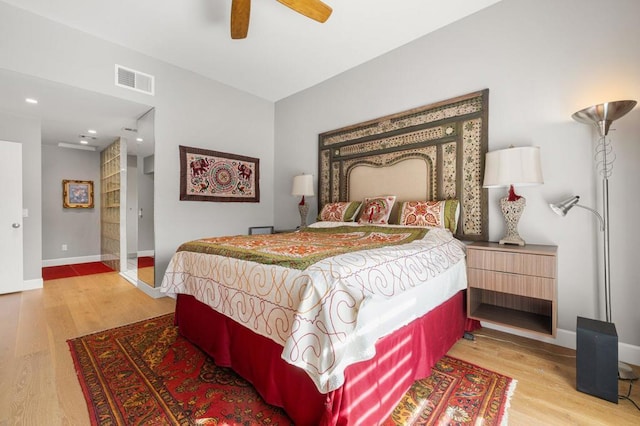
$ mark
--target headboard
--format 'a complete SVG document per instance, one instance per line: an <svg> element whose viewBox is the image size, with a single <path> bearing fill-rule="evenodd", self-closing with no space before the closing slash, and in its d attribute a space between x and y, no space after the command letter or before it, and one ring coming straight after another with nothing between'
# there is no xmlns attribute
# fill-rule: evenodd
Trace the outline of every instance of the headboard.
<svg viewBox="0 0 640 426"><path fill-rule="evenodd" d="M320 134L319 145L318 212L326 203L339 201L360 200L367 196L396 195L398 201L459 199L461 204L461 211L457 237L468 240L484 240L488 239L487 191L481 187L484 171L484 158L487 151L488 115L488 101L489 89Z"/></svg>

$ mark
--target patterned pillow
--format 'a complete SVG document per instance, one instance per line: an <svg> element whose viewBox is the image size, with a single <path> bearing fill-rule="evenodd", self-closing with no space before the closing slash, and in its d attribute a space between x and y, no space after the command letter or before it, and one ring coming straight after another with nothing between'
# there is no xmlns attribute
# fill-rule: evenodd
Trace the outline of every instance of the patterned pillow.
<svg viewBox="0 0 640 426"><path fill-rule="evenodd" d="M318 221L346 222L350 222L354 221L362 203L357 201L353 201L351 202L343 202L329 203L324 206L318 216Z"/></svg>
<svg viewBox="0 0 640 426"><path fill-rule="evenodd" d="M396 199L396 196L380 196L382 197L365 198L364 203L359 216L358 223L377 224L387 224L390 216L393 205Z"/></svg>
<svg viewBox="0 0 640 426"><path fill-rule="evenodd" d="M458 200L444 200L440 201L413 201L403 202L400 210L398 223L407 226L425 226L445 228L450 230L454 233L456 232L459 212L459 204Z"/></svg>

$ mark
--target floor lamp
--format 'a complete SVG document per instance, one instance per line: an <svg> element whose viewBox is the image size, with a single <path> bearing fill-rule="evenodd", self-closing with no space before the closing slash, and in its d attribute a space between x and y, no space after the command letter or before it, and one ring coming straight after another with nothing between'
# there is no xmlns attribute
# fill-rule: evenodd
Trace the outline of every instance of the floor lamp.
<svg viewBox="0 0 640 426"><path fill-rule="evenodd" d="M611 300L610 269L609 211L608 178L612 175L613 156L611 143L606 139L612 122L620 118L632 110L638 102L631 100L622 100L595 105L581 110L573 114L572 118L579 122L595 126L600 136L595 155L597 169L602 178L603 215L601 215L595 210L578 204L579 196L574 196L558 203L549 204L553 211L563 216L574 206L589 210L598 217L603 233L604 265L603 263L604 283L605 309L606 322L612 323ZM619 363L619 376L628 379L638 378L627 364Z"/></svg>

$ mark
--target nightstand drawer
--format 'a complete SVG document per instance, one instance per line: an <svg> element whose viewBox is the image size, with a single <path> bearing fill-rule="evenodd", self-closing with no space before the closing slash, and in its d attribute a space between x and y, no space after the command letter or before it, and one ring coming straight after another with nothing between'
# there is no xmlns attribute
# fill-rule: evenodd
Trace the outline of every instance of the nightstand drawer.
<svg viewBox="0 0 640 426"><path fill-rule="evenodd" d="M470 267L467 272L468 274L468 286L474 288L479 288L504 293L541 299L550 300L555 300L555 280L550 278L514 274L476 269Z"/></svg>
<svg viewBox="0 0 640 426"><path fill-rule="evenodd" d="M502 251L476 250L475 249L467 251L467 263L469 268L474 268L502 272L527 275L531 276L552 278L556 278L556 260L555 256L541 255Z"/></svg>

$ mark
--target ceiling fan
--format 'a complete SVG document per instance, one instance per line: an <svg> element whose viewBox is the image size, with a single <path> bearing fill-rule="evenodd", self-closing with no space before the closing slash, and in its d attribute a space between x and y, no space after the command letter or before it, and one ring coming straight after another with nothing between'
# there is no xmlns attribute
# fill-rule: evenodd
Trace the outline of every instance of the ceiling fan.
<svg viewBox="0 0 640 426"><path fill-rule="evenodd" d="M332 8L319 0L276 0L282 4L301 14L317 21L323 23L328 19L332 12ZM231 39L241 39L246 38L248 31L250 12L251 0L232 0L231 21Z"/></svg>

